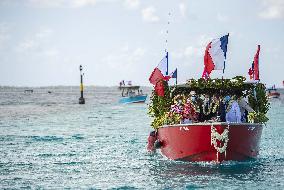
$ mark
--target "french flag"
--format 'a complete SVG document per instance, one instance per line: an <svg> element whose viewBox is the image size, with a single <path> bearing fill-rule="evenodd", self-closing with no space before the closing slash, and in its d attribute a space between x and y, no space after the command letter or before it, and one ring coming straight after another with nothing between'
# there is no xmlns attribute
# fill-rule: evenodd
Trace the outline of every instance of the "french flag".
<svg viewBox="0 0 284 190"><path fill-rule="evenodd" d="M158 66L154 69L149 78L150 83L154 85L155 87L155 92L156 92L158 96L164 96L164 90L163 81L167 79L164 77L168 75L168 52L165 57L159 62Z"/></svg>
<svg viewBox="0 0 284 190"><path fill-rule="evenodd" d="M163 76L167 76L168 74L168 51L166 55L161 61L160 61L157 67L161 72L163 75Z"/></svg>
<svg viewBox="0 0 284 190"><path fill-rule="evenodd" d="M166 76L164 76L164 80L168 81L172 78L176 78L177 80L177 67L173 72Z"/></svg>
<svg viewBox="0 0 284 190"><path fill-rule="evenodd" d="M212 71L213 70L223 70L224 73L226 56L227 51L227 47L229 34L226 35L221 37L222 38L214 39L207 45L204 57L204 69L202 77L207 79Z"/></svg>

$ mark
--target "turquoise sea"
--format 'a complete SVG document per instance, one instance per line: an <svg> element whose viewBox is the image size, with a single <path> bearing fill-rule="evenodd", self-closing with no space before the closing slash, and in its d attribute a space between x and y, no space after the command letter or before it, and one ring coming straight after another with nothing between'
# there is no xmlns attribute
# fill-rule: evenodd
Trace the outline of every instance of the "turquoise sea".
<svg viewBox="0 0 284 190"><path fill-rule="evenodd" d="M6 87L0 87L0 189L284 189L284 94L282 90L282 100L271 100L271 108L269 114L270 120L264 128L261 141L261 151L258 159L244 162L226 162L219 164L202 162L198 163L191 163L171 161L162 156L159 152L152 154L147 153L146 148L147 138L151 129L150 125L151 119L147 114L147 104L122 105L118 103L120 93L116 87L87 87L85 95L86 99L86 105L78 105L79 87L55 87L33 88L34 93L23 93L26 88ZM151 88L143 88L144 92L150 93Z"/></svg>

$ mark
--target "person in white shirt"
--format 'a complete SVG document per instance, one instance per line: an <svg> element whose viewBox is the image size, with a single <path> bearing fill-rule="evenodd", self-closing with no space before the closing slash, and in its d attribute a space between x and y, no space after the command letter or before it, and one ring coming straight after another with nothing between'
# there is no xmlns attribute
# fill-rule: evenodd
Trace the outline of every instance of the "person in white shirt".
<svg viewBox="0 0 284 190"><path fill-rule="evenodd" d="M242 122L247 122L247 114L250 112L254 112L254 111L250 106L245 99L246 98L241 97L240 99L239 97L238 104L239 104L242 118L242 120L241 118Z"/></svg>
<svg viewBox="0 0 284 190"><path fill-rule="evenodd" d="M226 114L226 122L242 123L241 122L241 113L239 105L237 101L236 100L232 100L231 103L232 104L228 106L229 110Z"/></svg>

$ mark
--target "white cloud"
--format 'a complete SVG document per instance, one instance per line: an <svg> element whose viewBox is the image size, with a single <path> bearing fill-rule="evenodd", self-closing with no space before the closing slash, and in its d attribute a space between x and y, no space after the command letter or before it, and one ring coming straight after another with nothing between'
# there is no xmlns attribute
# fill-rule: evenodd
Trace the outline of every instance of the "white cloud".
<svg viewBox="0 0 284 190"><path fill-rule="evenodd" d="M185 3L180 3L179 5L179 9L182 16L183 17L185 17L186 13L186 7Z"/></svg>
<svg viewBox="0 0 284 190"><path fill-rule="evenodd" d="M29 0L29 2L28 0L29 4L40 7L58 7L62 6L66 4L66 0Z"/></svg>
<svg viewBox="0 0 284 190"><path fill-rule="evenodd" d="M0 5L25 5L34 7L45 8L81 8L89 6L95 6L100 3L120 3L124 4L125 7L129 9L136 9L138 8L140 4L140 0L17 0L13 1L9 0L0 0Z"/></svg>
<svg viewBox="0 0 284 190"><path fill-rule="evenodd" d="M121 69L125 71L127 69L131 70L132 69L134 68L133 64L137 64L140 60L141 61L146 52L146 50L140 47L139 47L135 49L130 49L128 45L124 46L122 46L122 48L117 52L108 55L102 59L102 62L106 63L107 66L112 69L121 70Z"/></svg>
<svg viewBox="0 0 284 190"><path fill-rule="evenodd" d="M54 31L48 28L44 28L46 29L41 29L37 34L36 32L35 37L41 39L47 38L52 35L53 32Z"/></svg>
<svg viewBox="0 0 284 190"><path fill-rule="evenodd" d="M190 45L182 48L178 50L172 52L173 57L177 59L189 59L193 57L201 57L205 54L204 53L205 48L210 41L210 38L212 41L212 38L211 38L206 35L200 35L192 44L194 45Z"/></svg>
<svg viewBox="0 0 284 190"><path fill-rule="evenodd" d="M66 7L79 8L89 6L93 6L97 4L98 3L105 3L112 2L116 2L119 0L28 0L28 3L33 6L40 7L58 7L56 8L62 7Z"/></svg>
<svg viewBox="0 0 284 190"><path fill-rule="evenodd" d="M228 22L229 21L229 17L225 15L223 15L219 13L217 15L217 20L220 22Z"/></svg>
<svg viewBox="0 0 284 190"><path fill-rule="evenodd" d="M262 12L259 13L259 17L265 19L283 19L284 17L284 1L282 0L262 0L263 8Z"/></svg>
<svg viewBox="0 0 284 190"><path fill-rule="evenodd" d="M73 0L72 2L72 6L75 7L80 7L89 6L90 5L91 6L96 4L97 2L97 0Z"/></svg>
<svg viewBox="0 0 284 190"><path fill-rule="evenodd" d="M31 50L35 50L39 47L39 43L33 39L30 39L26 40L20 43L18 47L17 48L18 51L22 52Z"/></svg>
<svg viewBox="0 0 284 190"><path fill-rule="evenodd" d="M55 57L59 55L59 51L55 48L49 48L51 49L44 50L42 53L42 54L47 56L50 57Z"/></svg>
<svg viewBox="0 0 284 190"><path fill-rule="evenodd" d="M149 6L151 7L148 7L142 10L141 13L142 11L142 16L145 21L150 22L157 22L161 19L159 17L155 15L156 10L155 9L153 6Z"/></svg>
<svg viewBox="0 0 284 190"><path fill-rule="evenodd" d="M34 55L43 55L49 57L53 57L58 55L59 53L59 51L54 47L49 47L50 45L50 37L52 36L53 32L54 31L48 28L43 28L41 29L31 37L27 38L21 42L20 42L16 48L16 51L22 53L31 53Z"/></svg>
<svg viewBox="0 0 284 190"><path fill-rule="evenodd" d="M8 24L4 23L0 23L0 50L2 46L3 47L5 42L8 41L8 40L10 37L9 33Z"/></svg>
<svg viewBox="0 0 284 190"><path fill-rule="evenodd" d="M21 52L26 51L35 51L40 49L43 44L47 42L50 36L52 35L53 31L51 29L47 28L43 28L39 30L40 31L36 33L31 37L26 39L18 45L17 50Z"/></svg>
<svg viewBox="0 0 284 190"><path fill-rule="evenodd" d="M138 8L140 4L140 0L124 0L124 4L127 8L132 9L137 9Z"/></svg>

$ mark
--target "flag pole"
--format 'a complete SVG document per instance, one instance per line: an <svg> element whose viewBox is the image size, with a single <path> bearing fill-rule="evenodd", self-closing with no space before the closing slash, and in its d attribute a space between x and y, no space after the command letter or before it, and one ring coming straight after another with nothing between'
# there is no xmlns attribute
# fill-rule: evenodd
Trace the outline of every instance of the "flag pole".
<svg viewBox="0 0 284 190"><path fill-rule="evenodd" d="M167 28L166 33L166 47L165 51L166 51L167 65L166 75L168 76L168 38L169 32L170 18L171 14L169 11L168 16Z"/></svg>
<svg viewBox="0 0 284 190"><path fill-rule="evenodd" d="M225 58L223 70L222 78L223 80L223 77L225 69L225 65L226 57ZM227 35L229 38L229 33Z"/></svg>
<svg viewBox="0 0 284 190"><path fill-rule="evenodd" d="M225 58L224 65L222 75L222 88L224 88L224 76L225 66L226 56ZM220 96L222 96L223 92L223 90L220 91ZM229 38L229 33L227 34L228 36ZM228 38L228 40L229 40L229 39ZM219 103L220 103L220 102L219 101Z"/></svg>
<svg viewBox="0 0 284 190"><path fill-rule="evenodd" d="M176 86L177 84L177 75L176 77Z"/></svg>
<svg viewBox="0 0 284 190"><path fill-rule="evenodd" d="M166 52L167 63L167 67L166 74L168 77L168 52Z"/></svg>

